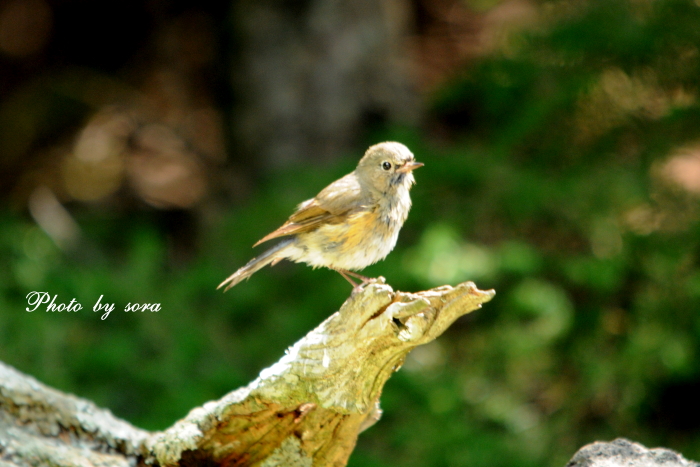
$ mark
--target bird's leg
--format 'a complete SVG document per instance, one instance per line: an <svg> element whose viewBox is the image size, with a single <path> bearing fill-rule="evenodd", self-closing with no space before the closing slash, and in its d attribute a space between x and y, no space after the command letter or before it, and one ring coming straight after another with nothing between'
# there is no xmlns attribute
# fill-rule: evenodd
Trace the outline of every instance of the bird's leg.
<svg viewBox="0 0 700 467"><path fill-rule="evenodd" d="M363 285L371 281L372 279L354 272L347 270L343 270L345 273L350 275L357 279L361 279Z"/></svg>
<svg viewBox="0 0 700 467"><path fill-rule="evenodd" d="M340 274L349 282L353 285L353 293L357 292L361 290L363 286L370 282L372 279L350 271L344 269L332 268ZM363 281L359 284L356 284L349 276L352 276Z"/></svg>
<svg viewBox="0 0 700 467"><path fill-rule="evenodd" d="M332 268L337 272L343 277L353 286L353 290L357 289L359 287L358 284L353 281L347 274L351 274L348 270L338 269Z"/></svg>

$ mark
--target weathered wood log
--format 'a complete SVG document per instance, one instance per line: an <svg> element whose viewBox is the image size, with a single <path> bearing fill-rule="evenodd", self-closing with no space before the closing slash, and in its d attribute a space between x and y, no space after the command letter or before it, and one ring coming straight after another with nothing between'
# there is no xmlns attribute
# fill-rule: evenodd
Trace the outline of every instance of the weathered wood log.
<svg viewBox="0 0 700 467"><path fill-rule="evenodd" d="M619 437L611 442L595 442L582 447L572 458L565 467L700 467L698 463L685 459L680 453L664 448L656 448L650 449L638 443Z"/></svg>
<svg viewBox="0 0 700 467"><path fill-rule="evenodd" d="M396 292L380 278L352 295L340 309L288 350L276 364L262 371L258 378L247 386L195 409L164 432L148 433L115 418L107 411L77 397L62 394L5 366L0 367L0 459L16 465L49 464L63 466L82 465L121 466L147 463L160 465L287 466L344 466L355 445L358 434L380 418L379 399L383 386L412 348L432 341L445 331L457 318L478 308L493 297L494 291L480 291L471 282L417 293Z"/></svg>
<svg viewBox="0 0 700 467"><path fill-rule="evenodd" d="M151 434L114 417L108 410L98 408L93 403L50 388L0 362L0 467L12 465L33 466L76 466L132 467L149 454L145 449L145 443Z"/></svg>

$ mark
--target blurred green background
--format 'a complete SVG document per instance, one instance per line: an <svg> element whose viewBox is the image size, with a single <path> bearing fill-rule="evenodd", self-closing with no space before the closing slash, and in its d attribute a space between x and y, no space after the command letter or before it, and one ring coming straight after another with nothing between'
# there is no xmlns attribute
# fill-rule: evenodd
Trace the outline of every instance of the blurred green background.
<svg viewBox="0 0 700 467"><path fill-rule="evenodd" d="M397 289L414 291L472 280L482 289L495 288L498 296L481 310L459 320L435 343L416 349L383 391L383 420L360 437L351 466L562 466L584 443L624 436L651 446L665 446L700 460L700 365L700 205L700 3L687 0L612 0L548 1L520 0L381 0L350 6L342 2L216 2L3 0L0 13L0 359L54 387L92 400L142 428L163 430L194 407L244 385L341 305L351 290L339 274L284 262L223 294L214 286L257 253L250 246L284 221L296 205L353 168L368 145L384 140L401 140L424 162L411 195L415 204L393 254L362 274L383 276ZM27 293L44 290L66 304L74 298L85 308L77 313L25 312ZM128 302L162 304L159 313L123 313ZM90 309L100 296L117 307L105 321Z"/></svg>

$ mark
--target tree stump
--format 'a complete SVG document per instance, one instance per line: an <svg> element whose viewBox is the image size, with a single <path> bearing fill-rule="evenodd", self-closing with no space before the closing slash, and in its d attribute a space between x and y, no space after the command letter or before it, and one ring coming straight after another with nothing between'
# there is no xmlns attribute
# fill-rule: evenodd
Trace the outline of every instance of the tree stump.
<svg viewBox="0 0 700 467"><path fill-rule="evenodd" d="M350 296L341 308L289 349L277 363L261 372L258 378L246 386L192 410L187 416L163 432L150 433L134 427L88 401L58 392L0 363L0 465L117 466L152 464L167 466L209 465L240 466L345 466L360 433L380 418L379 398L384 385L394 371L399 369L410 350L436 339L459 317L478 308L494 296L494 291L480 291L471 283L441 287L417 293L396 292L380 278Z"/></svg>

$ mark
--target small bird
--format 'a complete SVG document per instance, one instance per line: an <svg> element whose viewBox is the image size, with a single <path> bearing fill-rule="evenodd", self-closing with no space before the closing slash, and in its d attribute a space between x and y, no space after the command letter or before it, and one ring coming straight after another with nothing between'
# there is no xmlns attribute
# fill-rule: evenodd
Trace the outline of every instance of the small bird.
<svg viewBox="0 0 700 467"><path fill-rule="evenodd" d="M354 171L330 184L315 197L299 204L296 210L283 225L257 242L254 246L278 237L287 237L246 264L221 283L217 288L225 287L226 291L268 264L274 265L283 259L306 263L315 268L323 266L337 271L357 289L358 285L349 276L360 279L364 286L370 279L350 271L362 269L385 258L396 245L399 232L407 217L411 206L409 191L415 181L412 171L425 164L416 161L410 150L399 142L385 142L369 147Z"/></svg>

